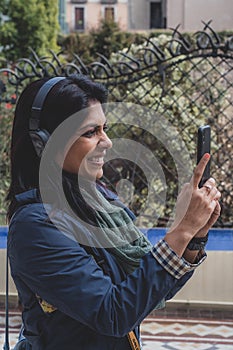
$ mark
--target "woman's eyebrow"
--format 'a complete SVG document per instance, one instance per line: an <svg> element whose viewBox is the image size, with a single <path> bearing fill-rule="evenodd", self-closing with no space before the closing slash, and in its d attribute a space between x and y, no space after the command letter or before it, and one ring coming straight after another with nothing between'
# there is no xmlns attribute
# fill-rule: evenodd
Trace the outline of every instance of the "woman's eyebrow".
<svg viewBox="0 0 233 350"><path fill-rule="evenodd" d="M107 121L105 120L106 121L102 124L92 123L85 125L77 130L80 131L81 131L91 127L93 128L94 126L94 128L100 126L101 125L105 125Z"/></svg>

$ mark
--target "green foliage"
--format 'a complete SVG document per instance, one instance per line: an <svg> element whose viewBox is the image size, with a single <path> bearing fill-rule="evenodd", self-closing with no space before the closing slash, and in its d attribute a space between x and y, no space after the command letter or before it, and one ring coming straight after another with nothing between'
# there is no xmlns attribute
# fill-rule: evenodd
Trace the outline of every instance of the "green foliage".
<svg viewBox="0 0 233 350"><path fill-rule="evenodd" d="M0 6L5 19L0 22L0 40L2 47L2 51L6 58L11 61L15 61L19 58L30 56L30 48L34 50L39 56L43 55L50 49L57 51L58 48L57 43L57 36L59 28L58 21L58 0L2 0Z"/></svg>
<svg viewBox="0 0 233 350"><path fill-rule="evenodd" d="M147 132L142 134L142 130L131 127L126 131L119 125L115 127L112 136L132 139L140 142L151 151L162 167L166 178L167 190L165 207L154 204L149 207L145 208L144 217L140 217L140 226L147 227L166 224L174 208L175 200L178 190L178 176L175 161L168 150L172 150L182 158L185 164L191 161L190 166L190 175L195 165L196 151L196 135L198 126L205 124L212 124L212 146L213 154L217 152L219 146L217 142L218 127L220 123L219 115L226 110L230 100L226 98L226 90L219 76L224 76L225 68L221 66L216 58L195 58L191 59L184 55L171 57L166 45L172 37L161 35L156 38L150 38L154 45L158 45L167 59L168 66L164 72L163 81L156 70L156 65L150 69L145 66L144 75L142 75L142 69L135 72L131 81L127 81L124 76L118 79L118 83L112 88L110 97L112 101L121 102L128 102L144 106L155 110L156 114L151 114L147 122L150 126L151 134ZM145 205L148 193L147 184L139 170L131 167L132 171L128 171L128 181L134 180L135 194L130 203L131 208L137 213L141 212ZM162 115L176 131L166 143L160 144L154 135L159 134L154 128L156 118L160 118ZM109 60L113 67L121 61L121 71L125 62L125 73L133 62L119 52L112 54ZM130 49L125 50L129 56L143 63L144 55L144 45L132 45ZM153 192L152 197L163 193L164 187L157 174L153 180ZM219 182L223 182L220 172L216 172L215 155L212 164L212 174ZM176 140L177 131L185 146L184 150L182 144ZM179 174L179 181L184 182L190 178L185 177L183 181ZM160 218L158 224L157 220L158 213ZM145 115L140 118L145 121ZM217 64L218 70L213 69ZM130 168L130 164L126 164L127 168ZM152 198L151 203L156 202ZM108 177L108 170L105 177ZM120 117L116 115L116 120ZM113 176L112 171L109 176ZM229 220L228 216L225 221Z"/></svg>
<svg viewBox="0 0 233 350"><path fill-rule="evenodd" d="M59 45L62 47L65 56L67 60L68 61L72 61L73 58L76 53L82 60L86 64L87 64L93 61L93 59L90 55L90 48L92 44L92 39L90 35L85 33L72 33L66 36L62 35L61 35L58 40Z"/></svg>
<svg viewBox="0 0 233 350"><path fill-rule="evenodd" d="M94 29L90 31L90 35L92 38L93 44L91 48L90 49L90 55L93 56L97 53L104 55L107 58L109 58L112 52L116 52L120 50L125 43L125 33L121 31L120 30L118 24L112 21L102 21L99 28L98 29Z"/></svg>
<svg viewBox="0 0 233 350"><path fill-rule="evenodd" d="M131 43L138 44L144 42L144 36L140 35L142 34L125 32L121 31L117 23L112 21L107 21L103 20L97 29L93 29L88 33L72 33L68 35L59 37L59 43L62 47L66 55L68 60L72 60L74 53L81 57L86 64L95 61L97 58L97 54L103 55L107 58L109 58L113 52L116 52L126 47L130 47Z"/></svg>

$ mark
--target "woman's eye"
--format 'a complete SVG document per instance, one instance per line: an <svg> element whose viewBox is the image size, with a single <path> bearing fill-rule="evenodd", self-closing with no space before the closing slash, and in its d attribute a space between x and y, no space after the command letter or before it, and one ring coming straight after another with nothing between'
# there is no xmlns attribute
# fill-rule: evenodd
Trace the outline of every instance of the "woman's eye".
<svg viewBox="0 0 233 350"><path fill-rule="evenodd" d="M89 138L95 135L96 131L96 127L95 129L90 130L83 134L82 136L85 137L89 137Z"/></svg>
<svg viewBox="0 0 233 350"><path fill-rule="evenodd" d="M99 132L101 132L101 127L99 126L97 126L93 129L89 130L82 135L82 137L85 137L90 138L95 135ZM108 126L106 125L103 126L103 130L105 133L108 129Z"/></svg>
<svg viewBox="0 0 233 350"><path fill-rule="evenodd" d="M107 125L104 125L103 129L105 133L106 132L109 130L109 129Z"/></svg>

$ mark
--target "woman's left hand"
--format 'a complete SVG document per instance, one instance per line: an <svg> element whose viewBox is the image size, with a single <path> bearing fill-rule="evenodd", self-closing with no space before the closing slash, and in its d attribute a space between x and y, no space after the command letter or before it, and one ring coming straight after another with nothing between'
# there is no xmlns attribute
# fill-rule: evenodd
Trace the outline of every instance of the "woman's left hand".
<svg viewBox="0 0 233 350"><path fill-rule="evenodd" d="M202 237L206 236L210 228L212 227L219 217L221 212L221 207L218 201L216 199L216 206L209 220L203 228L199 230L195 236L196 237Z"/></svg>

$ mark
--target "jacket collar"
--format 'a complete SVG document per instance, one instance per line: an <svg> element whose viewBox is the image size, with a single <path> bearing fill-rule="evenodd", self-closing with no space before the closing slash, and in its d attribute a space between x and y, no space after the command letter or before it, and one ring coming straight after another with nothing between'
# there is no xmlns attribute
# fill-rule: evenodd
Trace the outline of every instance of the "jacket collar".
<svg viewBox="0 0 233 350"><path fill-rule="evenodd" d="M16 201L21 204L24 204L36 202L41 202L41 199L37 189L32 189L15 195Z"/></svg>
<svg viewBox="0 0 233 350"><path fill-rule="evenodd" d="M99 190L107 200L112 201L114 201L114 204L117 205L125 210L131 218L133 221L136 218L133 212L121 202L116 194L101 184L97 184L97 190ZM16 200L20 205L32 203L42 203L41 198L38 189L34 188L24 192L20 193L15 196Z"/></svg>

